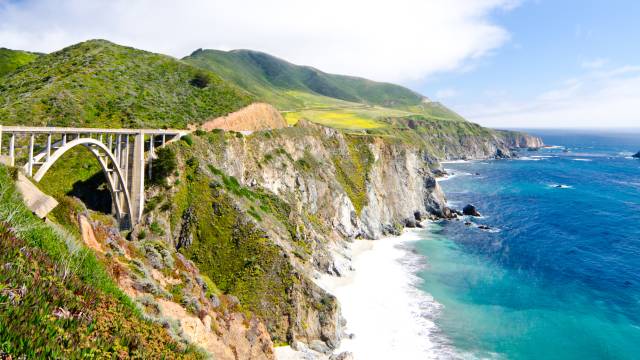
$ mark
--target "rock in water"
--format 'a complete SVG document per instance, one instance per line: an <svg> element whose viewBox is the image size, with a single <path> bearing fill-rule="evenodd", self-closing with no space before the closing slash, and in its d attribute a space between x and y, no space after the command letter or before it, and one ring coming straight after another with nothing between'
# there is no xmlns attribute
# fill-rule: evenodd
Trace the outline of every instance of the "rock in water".
<svg viewBox="0 0 640 360"><path fill-rule="evenodd" d="M473 204L467 204L463 209L463 214L466 215L478 217L481 216L481 215Z"/></svg>
<svg viewBox="0 0 640 360"><path fill-rule="evenodd" d="M638 158L640 159L640 151L639 151L634 155L631 157Z"/></svg>
<svg viewBox="0 0 640 360"><path fill-rule="evenodd" d="M415 228L417 225L417 223L415 219L412 219L408 218L404 220L404 226L408 228Z"/></svg>

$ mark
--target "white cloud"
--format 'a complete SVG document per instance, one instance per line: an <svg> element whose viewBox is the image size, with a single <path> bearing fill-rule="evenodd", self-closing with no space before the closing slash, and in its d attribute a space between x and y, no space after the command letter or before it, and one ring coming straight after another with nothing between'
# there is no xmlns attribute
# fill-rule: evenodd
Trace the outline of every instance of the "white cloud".
<svg viewBox="0 0 640 360"><path fill-rule="evenodd" d="M520 1L508 0L398 0L392 1L364 0L327 0L314 2L294 0L217 0L213 1L123 0L102 1L70 0L63 1L49 0L15 2L0 0L0 46L37 51L50 52L77 42L93 38L105 38L122 44L181 57L198 48L247 48L265 51L300 64L309 64L330 72L353 74L386 81L407 81L421 79L433 73L461 69L504 44L509 38L508 32L491 21L490 16L495 11L508 11L518 5Z"/></svg>
<svg viewBox="0 0 640 360"><path fill-rule="evenodd" d="M607 70L593 70L578 78L570 79L560 84L557 88L548 90L529 101L513 101L504 96L500 99L492 99L486 103L478 103L462 108L460 112L469 119L486 126L518 128L549 127L583 128L588 127L604 128L623 127L640 127L640 116L637 108L640 103L640 66L624 66Z"/></svg>

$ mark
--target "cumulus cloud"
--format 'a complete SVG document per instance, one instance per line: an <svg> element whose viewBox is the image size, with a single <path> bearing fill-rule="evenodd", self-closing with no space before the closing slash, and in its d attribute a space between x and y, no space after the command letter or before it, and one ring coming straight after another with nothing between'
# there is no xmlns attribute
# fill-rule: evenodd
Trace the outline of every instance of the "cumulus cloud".
<svg viewBox="0 0 640 360"><path fill-rule="evenodd" d="M0 46L46 52L54 51L74 43L93 38L105 38L122 44L181 57L198 48L215 48L220 49L249 48L268 52L300 64L308 64L330 72L352 74L387 81L408 81L422 79L431 74L463 68L508 41L509 33L491 21L491 15L497 11L508 11L520 3L514 0L348 0L301 1L297 0L213 0L188 0L179 2L164 0L64 0L17 1L0 0Z"/></svg>
<svg viewBox="0 0 640 360"><path fill-rule="evenodd" d="M618 68L592 70L579 77L566 80L556 87L538 95L530 101L512 101L505 97L492 99L484 103L478 103L461 108L461 113L471 120L487 126L518 128L539 128L550 127L581 128L640 127L640 120L637 109L640 102L640 66L623 66Z"/></svg>

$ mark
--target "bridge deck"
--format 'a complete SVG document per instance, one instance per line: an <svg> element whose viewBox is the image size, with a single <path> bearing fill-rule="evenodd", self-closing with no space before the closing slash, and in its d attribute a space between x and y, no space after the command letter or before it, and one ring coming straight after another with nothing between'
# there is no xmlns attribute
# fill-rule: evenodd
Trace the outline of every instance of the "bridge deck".
<svg viewBox="0 0 640 360"><path fill-rule="evenodd" d="M123 129L89 128L65 127L44 127L22 126L6 126L0 124L0 128L3 132L12 133L33 133L52 134L56 133L63 134L87 134L91 133L114 134L140 134L141 132L147 135L184 135L191 132L187 130L169 129Z"/></svg>

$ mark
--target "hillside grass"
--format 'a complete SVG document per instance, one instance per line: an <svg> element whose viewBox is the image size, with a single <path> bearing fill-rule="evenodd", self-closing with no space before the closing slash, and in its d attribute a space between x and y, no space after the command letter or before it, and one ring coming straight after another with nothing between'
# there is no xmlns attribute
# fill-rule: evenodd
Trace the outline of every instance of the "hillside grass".
<svg viewBox="0 0 640 360"><path fill-rule="evenodd" d="M174 341L162 326L143 319L141 312L113 281L106 267L93 253L71 235L46 224L32 214L24 205L13 184L11 170L0 165L0 264L3 270L0 274L0 356L7 355L30 358L200 358L201 354Z"/></svg>
<svg viewBox="0 0 640 360"><path fill-rule="evenodd" d="M191 123L200 123L209 118L227 114L251 103L254 99L249 94L226 82L212 72L192 66L171 57L117 45L103 40L92 40L71 46L53 53L41 56L4 77L0 83L0 118L4 124L16 124L87 127L130 128L184 128Z"/></svg>
<svg viewBox="0 0 640 360"><path fill-rule="evenodd" d="M296 65L262 52L246 50L235 50L227 52L216 50L198 50L182 60L199 67L216 72L223 78L237 85L264 100L272 103L281 109L292 109L305 107L304 101L293 92L304 93L344 101L389 107L417 105L421 103L423 97L412 90L398 85L373 81L357 77L331 74L326 73L312 67Z"/></svg>
<svg viewBox="0 0 640 360"><path fill-rule="evenodd" d="M41 55L34 53L25 51L6 49L8 48L0 48L0 77L5 75L14 71L21 66L25 65L37 59Z"/></svg>
<svg viewBox="0 0 640 360"><path fill-rule="evenodd" d="M340 109L330 110L310 110L284 113L285 119L289 125L295 125L299 120L303 118L321 125L341 129L351 130L364 129L372 129L385 127L389 125L381 121L346 110L338 110Z"/></svg>
<svg viewBox="0 0 640 360"><path fill-rule="evenodd" d="M390 118L406 117L415 115L436 121L466 121L462 117L438 102L425 101L424 97L404 87L350 76L328 74L310 67L296 65L264 53L246 50L223 51L213 50L198 50L182 60L196 66L216 72L224 79L246 90L262 101L269 102L281 110L288 123L292 125L302 118L326 126L349 131L379 129L388 127Z"/></svg>

